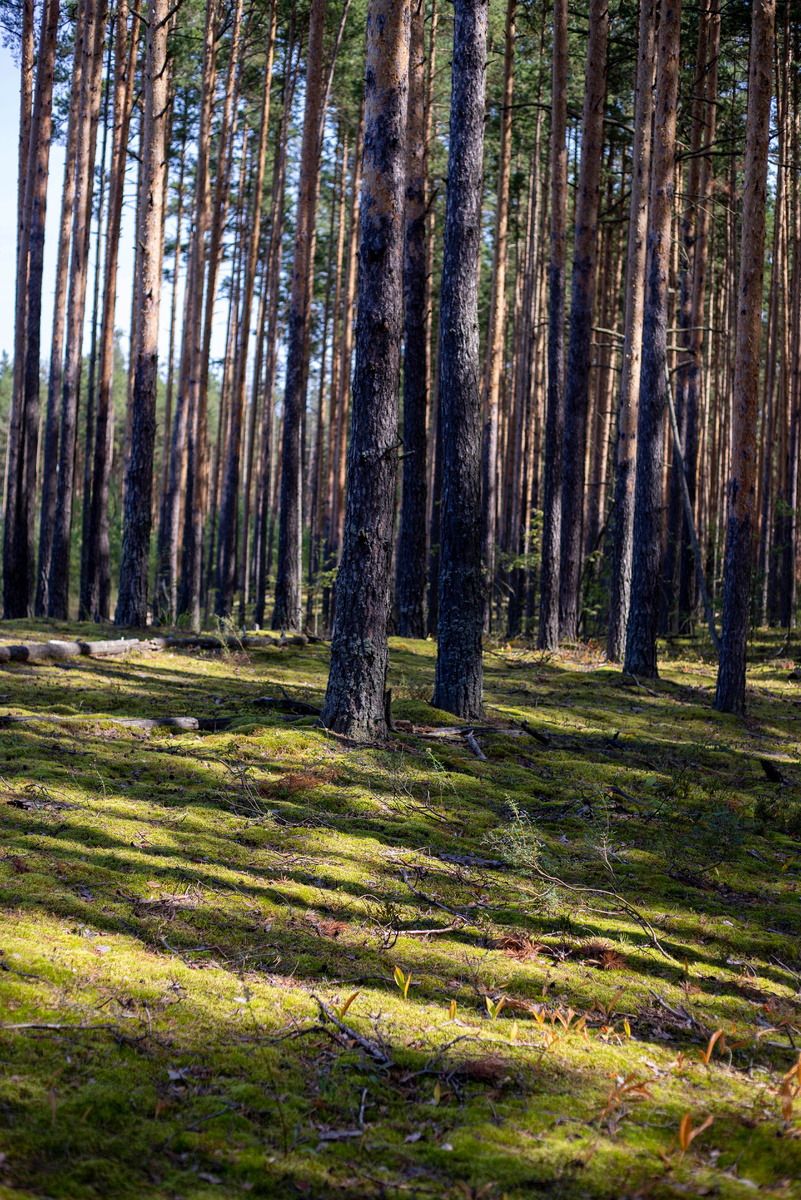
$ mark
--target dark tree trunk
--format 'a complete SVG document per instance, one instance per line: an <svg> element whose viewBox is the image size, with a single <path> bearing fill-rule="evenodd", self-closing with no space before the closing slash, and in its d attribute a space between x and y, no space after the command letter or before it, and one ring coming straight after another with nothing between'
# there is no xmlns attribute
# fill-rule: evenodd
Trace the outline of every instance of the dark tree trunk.
<svg viewBox="0 0 801 1200"><path fill-rule="evenodd" d="M662 0L658 44L653 156L648 229L649 270L644 301L642 356L639 399L631 596L624 670L637 676L657 677L656 641L659 618L663 467L667 397L666 339L671 229L674 189L676 106L679 64L681 0Z"/></svg>
<svg viewBox="0 0 801 1200"><path fill-rule="evenodd" d="M721 646L715 706L721 712L745 713L746 653L749 622L750 583L757 472L757 432L764 259L767 165L769 144L775 0L753 0L742 217L742 230L736 355L734 381L731 476L729 480L729 516L727 528Z"/></svg>
<svg viewBox="0 0 801 1200"><path fill-rule="evenodd" d="M543 523L538 644L539 649L556 651L559 639L559 595L562 494L562 451L563 447L565 364L564 360L565 282L567 231L567 175L568 165L566 139L567 111L567 0L554 0L551 137L551 203L548 342L548 382L544 474Z"/></svg>
<svg viewBox="0 0 801 1200"><path fill-rule="evenodd" d="M559 625L561 637L572 641L577 636L580 613L580 581L582 560L584 500L591 349L596 283L597 233L606 85L607 38L609 21L608 0L591 0L581 140L581 160L577 188L569 341L565 392L562 476L562 508L560 542Z"/></svg>
<svg viewBox="0 0 801 1200"><path fill-rule="evenodd" d="M481 406L479 370L478 281L481 223L487 21L488 0L455 0L447 193L440 306L440 373L439 394L442 447L438 647L434 705L469 720L483 712L481 524Z"/></svg>
<svg viewBox="0 0 801 1200"><path fill-rule="evenodd" d="M167 111L167 24L168 0L148 0L147 46L144 83L145 103L141 210L138 234L139 250L139 292L141 307L138 319L131 420L131 450L127 468L119 594L115 619L116 624L141 627L147 624L149 551L152 516L153 461L156 424L156 395L158 372L158 330L163 248L163 225L165 130Z"/></svg>
<svg viewBox="0 0 801 1200"><path fill-rule="evenodd" d="M301 572L302 533L301 492L301 431L306 398L304 369L309 332L309 282L313 264L311 259L319 154L320 117L322 92L323 40L326 0L312 0L309 24L304 122L290 300L284 408L283 459L280 505L278 568L272 624L273 629L299 629L302 621Z"/></svg>
<svg viewBox="0 0 801 1200"><path fill-rule="evenodd" d="M424 45L425 13L423 0L412 0L412 26L410 52L408 120L406 135L406 222L404 276L405 309L402 500L397 552L396 595L399 637L425 638L426 546L427 489L426 484L428 345L426 319L426 249L425 245L426 185L424 155L425 133L425 62Z"/></svg>
<svg viewBox="0 0 801 1200"><path fill-rule="evenodd" d="M610 662L619 662L624 655L630 596L633 537L637 418L641 360L650 167L657 10L656 0L641 0L634 143L632 154L632 177L626 284L624 341L619 400L618 435L614 508L614 542L607 655Z"/></svg>
<svg viewBox="0 0 801 1200"><path fill-rule="evenodd" d="M404 226L405 142L409 66L410 0L370 0L368 11L359 301L353 393L352 433L348 459L347 505L342 560L339 571L336 621L332 640L330 673L322 717L324 725L348 736L365 739L386 733L384 689L388 664L387 623L389 614L398 446L398 395L402 325L402 275Z"/></svg>
<svg viewBox="0 0 801 1200"><path fill-rule="evenodd" d="M59 0L49 0L43 7L35 87L30 124L26 179L24 185L23 227L19 247L17 291L13 413L9 432L16 431L16 452L9 446L9 470L4 533L4 616L23 617L30 615L34 595L35 575L35 520L39 419L40 331L47 187L52 120L53 80L59 12Z"/></svg>

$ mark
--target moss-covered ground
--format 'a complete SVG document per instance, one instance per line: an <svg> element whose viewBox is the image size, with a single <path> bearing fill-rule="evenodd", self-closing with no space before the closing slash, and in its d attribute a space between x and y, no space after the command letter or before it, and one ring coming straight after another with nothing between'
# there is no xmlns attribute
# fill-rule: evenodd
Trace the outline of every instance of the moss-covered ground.
<svg viewBox="0 0 801 1200"><path fill-rule="evenodd" d="M634 681L589 647L545 658L521 642L486 653L486 723L475 735L481 761L453 719L430 708L436 645L393 640L391 676L396 731L386 746L353 746L315 726L315 718L254 704L263 695L321 703L330 653L324 644L239 652L138 652L121 659L12 663L0 666L0 711L37 719L0 730L0 1188L1 1197L369 1197L532 1197L801 1196L801 1158L799 909L801 782L797 737L801 690L776 638L764 634L751 644L748 718L741 721L713 711L714 662L701 643L663 646L659 682ZM233 717L224 733L143 732L100 717ZM0 642L92 633L85 627L18 623L0 630Z"/></svg>

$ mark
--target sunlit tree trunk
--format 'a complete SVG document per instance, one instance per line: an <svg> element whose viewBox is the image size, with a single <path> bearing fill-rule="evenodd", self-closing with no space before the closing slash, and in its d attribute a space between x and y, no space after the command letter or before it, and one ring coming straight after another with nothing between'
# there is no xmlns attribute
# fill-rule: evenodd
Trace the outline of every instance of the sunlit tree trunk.
<svg viewBox="0 0 801 1200"><path fill-rule="evenodd" d="M167 113L167 26L168 0L148 0L147 48L144 79L145 115L142 179L142 200L138 234L141 310L137 326L137 346L133 364L134 376L131 422L131 450L127 472L119 594L115 619L118 625L146 626L148 611L148 565L150 544L158 359L158 331L163 249L163 228L165 129Z"/></svg>
<svg viewBox="0 0 801 1200"><path fill-rule="evenodd" d="M359 297L354 377L352 431L348 462L347 506L342 559L339 570L336 620L331 645L331 666L322 716L323 724L347 736L366 739L386 732L384 691L388 664L387 625L389 615L398 447L398 402L403 309L404 194L406 175L406 131L409 76L410 0L371 0L368 8Z"/></svg>

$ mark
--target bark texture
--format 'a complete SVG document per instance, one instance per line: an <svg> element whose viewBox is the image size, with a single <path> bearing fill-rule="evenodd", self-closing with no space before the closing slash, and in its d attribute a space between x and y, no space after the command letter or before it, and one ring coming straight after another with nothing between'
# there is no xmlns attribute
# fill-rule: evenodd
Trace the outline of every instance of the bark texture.
<svg viewBox="0 0 801 1200"><path fill-rule="evenodd" d="M338 577L336 621L332 640L330 673L322 717L325 726L352 737L367 739L386 732L384 691L388 663L387 622L389 614L398 444L398 395L402 325L402 274L404 235L405 135L407 116L410 24L410 0L371 0L368 11L359 299L353 391L352 431L348 457L348 482L343 554Z"/></svg>
<svg viewBox="0 0 801 1200"><path fill-rule="evenodd" d="M405 318L404 333L404 360L402 500L397 552L396 596L399 637L425 638L425 595L427 579L426 543L428 354L426 288L425 66L425 10L423 0L412 0L408 112L406 136L406 197L404 279Z"/></svg>
<svg viewBox="0 0 801 1200"><path fill-rule="evenodd" d="M469 720L479 716L483 710L481 532L481 405L478 352L478 271L480 246L488 0L455 0L447 193L440 306L440 348L439 417L441 425L442 475L440 530L438 650L434 705Z"/></svg>
<svg viewBox="0 0 801 1200"><path fill-rule="evenodd" d="M309 24L304 122L288 326L283 442L283 463L280 496L278 567L272 625L274 629L299 629L302 621L301 572L302 527L301 498L301 428L306 396L305 364L309 333L309 282L312 269L311 252L316 204L322 86L323 40L326 0L312 0Z"/></svg>
<svg viewBox="0 0 801 1200"><path fill-rule="evenodd" d="M648 228L649 269L644 302L642 356L639 398L631 597L624 670L637 676L657 677L656 640L659 616L663 478L667 397L666 330L667 326L671 223L673 205L676 114L679 62L681 0L663 0L658 38L653 160Z"/></svg>
<svg viewBox="0 0 801 1200"><path fill-rule="evenodd" d="M156 394L158 367L158 334L163 245L164 165L167 106L167 26L168 0L148 0L145 81L144 145L139 230L138 281L141 308L138 314L131 419L131 451L127 465L119 594L115 618L116 625L141 626L148 624L148 572L152 510L153 460L156 423Z"/></svg>
<svg viewBox="0 0 801 1200"><path fill-rule="evenodd" d="M565 283L567 232L567 178L568 164L566 140L567 112L567 0L554 0L551 135L551 202L548 335L548 387L545 444L543 522L538 643L540 649L556 651L559 639L559 593L562 490L562 455L564 424L565 363L564 359Z"/></svg>
<svg viewBox="0 0 801 1200"><path fill-rule="evenodd" d="M729 480L729 515L727 527L721 647L715 706L721 712L745 713L746 653L748 632L752 543L757 477L757 434L765 231L767 164L770 135L770 119L775 0L753 0L742 217L742 228L732 420L731 474Z"/></svg>
<svg viewBox="0 0 801 1200"><path fill-rule="evenodd" d="M626 282L624 341L620 388L614 510L614 539L607 655L609 662L620 662L624 655L631 586L638 405L641 363L651 149L657 10L656 0L641 0L637 81Z"/></svg>
<svg viewBox="0 0 801 1200"><path fill-rule="evenodd" d="M561 638L572 640L577 637L580 612L580 582L582 559L584 501L592 330L595 305L598 213L600 194L600 174L603 145L603 123L606 92L606 66L609 17L608 0L591 0L581 139L581 156L576 203L568 359L565 389L565 410L563 444L562 507L560 538L559 625Z"/></svg>

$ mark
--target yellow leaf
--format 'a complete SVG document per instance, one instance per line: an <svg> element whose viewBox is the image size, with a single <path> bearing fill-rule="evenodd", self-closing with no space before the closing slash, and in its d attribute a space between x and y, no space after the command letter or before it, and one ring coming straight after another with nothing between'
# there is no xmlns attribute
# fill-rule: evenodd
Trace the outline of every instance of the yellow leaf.
<svg viewBox="0 0 801 1200"><path fill-rule="evenodd" d="M518 1025L516 1020L514 1020L511 1027L510 1032L510 1041L513 1042L517 1040L518 1032Z"/></svg>
<svg viewBox="0 0 801 1200"><path fill-rule="evenodd" d="M340 1020L342 1020L355 999L358 997L359 992L358 990L351 994L340 1009L339 1016Z"/></svg>
<svg viewBox="0 0 801 1200"><path fill-rule="evenodd" d="M627 1038L630 1039L631 1037L631 1031L630 1024L628 1019L624 1019L624 1028Z"/></svg>
<svg viewBox="0 0 801 1200"><path fill-rule="evenodd" d="M404 987L405 977L400 967L396 966L394 973L394 978L397 985L402 991Z"/></svg>
<svg viewBox="0 0 801 1200"><path fill-rule="evenodd" d="M451 1021L455 1019L457 1008L457 1002L453 999L450 1004L449 1011L449 1018Z"/></svg>
<svg viewBox="0 0 801 1200"><path fill-rule="evenodd" d="M441 1087L439 1081L435 1082L433 1097L435 1106L439 1104L441 1097Z"/></svg>

